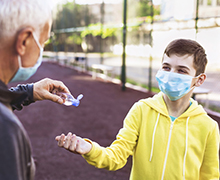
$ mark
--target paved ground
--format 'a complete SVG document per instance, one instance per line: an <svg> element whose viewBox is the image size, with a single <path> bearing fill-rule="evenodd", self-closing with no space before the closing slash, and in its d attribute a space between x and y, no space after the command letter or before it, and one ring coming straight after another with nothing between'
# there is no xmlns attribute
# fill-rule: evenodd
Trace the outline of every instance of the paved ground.
<svg viewBox="0 0 220 180"><path fill-rule="evenodd" d="M43 78L47 77L63 81L67 85L74 96L78 96L81 92L84 96L79 107L67 107L63 105L59 105L49 101L36 102L26 107L21 111L16 113L24 125L30 137L32 143L34 156L37 162L37 169L36 180L114 180L128 180L131 166L131 157L126 166L122 169L115 172L110 172L106 170L97 169L87 164L83 158L58 147L54 138L61 133L73 132L83 137L87 137L97 142L103 146L107 146L111 144L122 125L123 120L128 111L133 104L140 99L148 97L150 94L127 88L126 92L122 92L120 85L102 81L103 80L93 80L89 75L78 72L72 69L60 66L54 63L44 62L35 75L26 82L35 82Z"/></svg>
<svg viewBox="0 0 220 180"><path fill-rule="evenodd" d="M37 173L36 180L84 180L88 179L93 180L129 180L131 161L122 170L114 172L110 172L106 170L99 170L87 164L83 158L79 156L66 151L58 147L54 139L57 134L64 133L73 132L83 137L87 137L98 142L104 146L109 146L114 139L117 133L122 124L124 118L133 103L148 96L148 94L129 89L124 92L121 91L121 87L118 85L101 81L93 80L89 75L78 73L74 70L62 67L56 64L48 63L43 63L37 73L27 82L35 82L45 77L61 80L68 86L73 95L78 96L81 92L84 96L79 107L67 107L63 105L59 105L49 101L37 102L25 108L20 112L16 112L17 115L21 120L29 134L33 147L34 155L37 161Z"/></svg>

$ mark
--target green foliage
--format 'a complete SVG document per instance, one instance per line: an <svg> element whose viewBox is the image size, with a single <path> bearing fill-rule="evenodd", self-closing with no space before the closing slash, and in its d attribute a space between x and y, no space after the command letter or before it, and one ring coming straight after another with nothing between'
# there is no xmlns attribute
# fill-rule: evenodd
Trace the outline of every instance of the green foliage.
<svg viewBox="0 0 220 180"><path fill-rule="evenodd" d="M53 41L50 40L47 45L51 47L55 46L59 51L68 50L81 50L82 41L85 41L85 37L89 37L87 42L89 45L91 51L97 51L100 49L96 43L100 41L100 37L105 40L105 47L114 44L119 39L121 39L122 33L122 29L118 22L117 28L113 25L101 25L101 23L96 23L101 20L97 11L95 15L90 10L91 6L75 4L73 0L73 2L69 2L63 5L60 5L57 9L57 14L54 23L52 31L56 33L53 37ZM151 11L151 5L150 0L130 0L128 6L128 18L127 22L128 28L128 36L133 38L131 38L132 44L133 42L139 43L139 31L142 23L151 23L151 16L150 18ZM159 6L154 8L154 15L159 14ZM61 31L53 31L55 29ZM157 16L154 16L155 21ZM66 28L66 31L62 30ZM107 38L111 36L113 38Z"/></svg>
<svg viewBox="0 0 220 180"><path fill-rule="evenodd" d="M129 2L128 9L129 7L128 15L129 20L130 18L143 17L150 16L151 14L151 1L149 0L130 0ZM159 15L160 13L160 7L158 6L154 6L153 9L153 14L155 15Z"/></svg>
<svg viewBox="0 0 220 180"><path fill-rule="evenodd" d="M52 38L50 38L43 44L47 45L51 43L52 43Z"/></svg>
<svg viewBox="0 0 220 180"><path fill-rule="evenodd" d="M81 37L83 38L87 36L87 35L98 36L102 36L103 39L105 39L105 38L114 36L117 30L117 28L107 27L101 27L101 23L96 23L98 24L90 24L88 27L88 28L81 32Z"/></svg>
<svg viewBox="0 0 220 180"><path fill-rule="evenodd" d="M82 43L82 39L81 36L77 35L79 34L74 33L73 34L67 37L66 42L68 44L73 44L74 43L80 45Z"/></svg>
<svg viewBox="0 0 220 180"><path fill-rule="evenodd" d="M92 22L96 21L96 16L90 12L89 11L88 7L85 5L74 4L73 2L69 2L59 7L58 8L57 16L56 17L55 21L56 29L60 29L76 27L81 27L91 23Z"/></svg>
<svg viewBox="0 0 220 180"><path fill-rule="evenodd" d="M146 16L150 16L151 14L151 1L149 0L140 0L139 3L138 9L137 13L138 12L137 16L142 17ZM159 15L160 13L160 9L153 7L153 14L155 15Z"/></svg>
<svg viewBox="0 0 220 180"><path fill-rule="evenodd" d="M139 4L138 5L138 11L137 16L142 17L151 15L151 3L150 5L149 0L140 0Z"/></svg>

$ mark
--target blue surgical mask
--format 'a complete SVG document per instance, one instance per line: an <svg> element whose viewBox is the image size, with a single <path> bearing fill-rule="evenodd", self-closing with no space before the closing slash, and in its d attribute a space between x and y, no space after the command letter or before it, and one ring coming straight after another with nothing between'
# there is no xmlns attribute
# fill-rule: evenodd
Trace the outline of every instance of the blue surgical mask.
<svg viewBox="0 0 220 180"><path fill-rule="evenodd" d="M185 95L191 90L195 87L192 87L191 89L192 80L194 77L177 73L170 72L159 70L156 75L156 78L158 82L160 90L165 94L166 94L171 101L175 101L179 99Z"/></svg>
<svg viewBox="0 0 220 180"><path fill-rule="evenodd" d="M40 65L41 65L42 61L43 53L43 49L40 44L35 34L33 32L33 36L35 40L35 41L38 46L40 50L40 54L38 59L36 63L33 67L26 67L28 68L22 67L21 60L20 54L18 57L19 68L15 75L10 82L24 81L28 79L33 75L34 75Z"/></svg>

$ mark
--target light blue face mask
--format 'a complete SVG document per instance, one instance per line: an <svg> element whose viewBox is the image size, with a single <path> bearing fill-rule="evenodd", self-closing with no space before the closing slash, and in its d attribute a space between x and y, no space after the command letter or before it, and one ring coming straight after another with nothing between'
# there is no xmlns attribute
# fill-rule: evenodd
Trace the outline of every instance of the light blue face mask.
<svg viewBox="0 0 220 180"><path fill-rule="evenodd" d="M33 32L33 36L35 40L35 41L38 46L40 50L40 54L38 59L36 63L33 67L26 67L28 68L22 67L21 61L21 57L19 55L18 58L19 68L15 75L10 82L24 81L28 79L33 75L35 74L38 68L41 64L42 63L43 49L40 44L35 34Z"/></svg>
<svg viewBox="0 0 220 180"><path fill-rule="evenodd" d="M185 95L191 90L195 87L191 87L192 80L194 77L177 73L170 72L159 70L156 75L156 78L158 82L160 90L165 94L166 94L171 101L175 101L179 99Z"/></svg>

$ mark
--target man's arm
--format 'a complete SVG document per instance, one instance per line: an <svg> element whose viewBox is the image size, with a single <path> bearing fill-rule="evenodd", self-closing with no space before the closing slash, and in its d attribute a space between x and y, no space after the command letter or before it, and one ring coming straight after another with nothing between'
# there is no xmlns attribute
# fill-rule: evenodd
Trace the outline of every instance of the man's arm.
<svg viewBox="0 0 220 180"><path fill-rule="evenodd" d="M10 90L10 91L15 92L23 92L27 94L27 97L20 103L14 102L16 103L11 104L13 108L14 109L21 110L22 108L22 106L26 106L36 101L45 100L50 100L57 103L62 104L64 103L64 100L58 96L54 94L52 94L52 91L56 89L57 90L61 92L70 93L67 87L60 81L54 80L47 78L44 79L39 81L35 83L23 85L19 85L16 87L12 87Z"/></svg>
<svg viewBox="0 0 220 180"><path fill-rule="evenodd" d="M27 95L27 97L20 102L19 103L17 102L12 103L11 105L13 109L21 110L24 107L22 106L26 106L36 101L33 100L33 84L20 85L20 83L18 86L10 88L9 90L13 92L17 92L26 93Z"/></svg>
<svg viewBox="0 0 220 180"><path fill-rule="evenodd" d="M24 130L22 125L21 125L13 114L9 114L12 112L6 112L10 115L9 116L5 115L7 116L1 115L5 112L1 112L0 125L0 162L1 160L0 167L0 179L9 180L30 180L30 174L32 174L31 169L32 164L31 161L31 152L29 139L27 137L25 130Z"/></svg>

